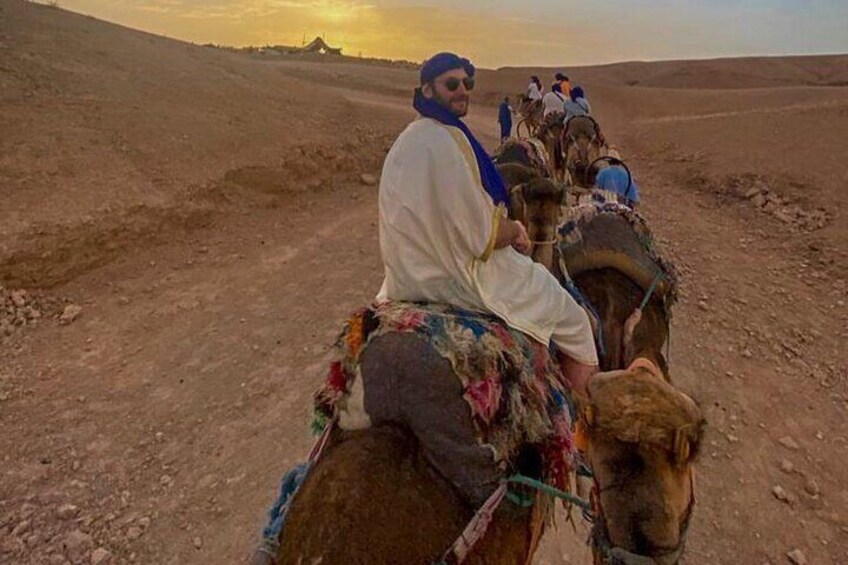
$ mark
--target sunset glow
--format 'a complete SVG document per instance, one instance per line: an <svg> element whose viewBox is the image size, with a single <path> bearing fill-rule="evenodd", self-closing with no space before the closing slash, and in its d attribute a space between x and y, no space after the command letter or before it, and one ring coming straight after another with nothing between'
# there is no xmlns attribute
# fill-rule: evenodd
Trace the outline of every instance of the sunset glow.
<svg viewBox="0 0 848 565"><path fill-rule="evenodd" d="M848 3L835 1L785 1L648 2L644 0L613 0L596 5L566 1L538 0L511 3L476 0L467 2L382 0L223 0L215 3L204 0L61 0L61 7L132 27L196 42L238 46L275 44L296 45L322 35L330 45L341 46L346 54L420 60L435 51L450 49L464 53L483 66L589 64L626 60L840 52L848 52L848 37L844 27L848 19Z"/></svg>

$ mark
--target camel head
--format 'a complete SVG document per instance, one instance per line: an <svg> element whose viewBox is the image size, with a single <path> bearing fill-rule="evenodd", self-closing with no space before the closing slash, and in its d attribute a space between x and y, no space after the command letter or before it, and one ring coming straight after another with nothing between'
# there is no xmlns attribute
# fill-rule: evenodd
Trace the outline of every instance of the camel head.
<svg viewBox="0 0 848 565"><path fill-rule="evenodd" d="M531 255L534 261L538 262L550 270L553 262L553 249L556 242L556 231L560 220L561 206L565 198L565 187L543 178L537 178L526 182L513 186L510 195L510 217L523 223L533 244Z"/></svg>
<svg viewBox="0 0 848 565"><path fill-rule="evenodd" d="M550 164L550 176L561 183L564 179L564 170L561 147L561 139L564 126L562 121L563 113L555 112L547 117L537 130L536 136L546 148Z"/></svg>
<svg viewBox="0 0 848 565"><path fill-rule="evenodd" d="M561 136L561 145L567 170L576 185L586 188L593 186L595 171L589 166L602 156L603 144L597 125L592 118L585 116L578 116L570 119Z"/></svg>
<svg viewBox="0 0 848 565"><path fill-rule="evenodd" d="M597 521L593 535L596 565L608 562L647 565L674 565L682 554L689 522L694 506L694 462L702 440L705 422L699 407L691 398L674 388L656 367L651 366L598 374L589 384L589 398L582 403L578 439L586 453L595 478L594 502Z"/></svg>

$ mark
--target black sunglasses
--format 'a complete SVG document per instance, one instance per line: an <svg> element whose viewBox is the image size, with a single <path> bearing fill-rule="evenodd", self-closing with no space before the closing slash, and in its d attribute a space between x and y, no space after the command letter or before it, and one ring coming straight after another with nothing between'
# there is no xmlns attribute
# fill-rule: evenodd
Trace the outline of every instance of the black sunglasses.
<svg viewBox="0 0 848 565"><path fill-rule="evenodd" d="M448 91L455 92L459 88L460 84L463 84L466 91L472 91L475 85L475 81L474 77L466 77L461 80L455 77L449 77L443 82Z"/></svg>

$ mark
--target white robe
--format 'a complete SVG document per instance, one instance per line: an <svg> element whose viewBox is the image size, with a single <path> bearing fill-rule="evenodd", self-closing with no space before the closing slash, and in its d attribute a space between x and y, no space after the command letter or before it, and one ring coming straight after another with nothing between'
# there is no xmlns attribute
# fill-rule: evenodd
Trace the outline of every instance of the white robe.
<svg viewBox="0 0 848 565"><path fill-rule="evenodd" d="M381 253L385 269L385 279L377 300L428 301L446 303L471 310L494 313L511 326L546 345L552 341L565 353L579 362L594 365L598 364L593 336L587 315L546 269L509 246L495 250L494 245L499 225L506 212L503 206L497 207L482 186L479 170L470 143L460 130L428 118L421 118L411 123L395 142L384 163L379 190L379 220Z"/></svg>
<svg viewBox="0 0 848 565"><path fill-rule="evenodd" d="M564 106L566 99L562 94L551 90L550 92L546 93L542 99L543 103L543 118L554 112L564 112Z"/></svg>

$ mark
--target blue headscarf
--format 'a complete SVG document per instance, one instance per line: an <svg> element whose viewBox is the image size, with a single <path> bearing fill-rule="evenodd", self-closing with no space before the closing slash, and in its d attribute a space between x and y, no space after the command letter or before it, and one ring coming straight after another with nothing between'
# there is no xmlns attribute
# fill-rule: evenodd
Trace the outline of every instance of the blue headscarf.
<svg viewBox="0 0 848 565"><path fill-rule="evenodd" d="M420 83L423 84L430 82L445 72L455 69L462 68L469 77L473 77L476 70L474 66L468 59L460 57L455 54L447 52L443 52L435 55L428 59L423 65L420 72Z"/></svg>
<svg viewBox="0 0 848 565"><path fill-rule="evenodd" d="M434 99L427 99L422 92L420 87L414 91L413 106L421 115L435 120L443 124L459 128L467 138L474 152L484 189L491 197L495 204L509 205L509 194L503 180L489 155L472 133L465 123L448 109ZM427 61L421 69L421 83L429 82L445 72L459 68L464 69L469 76L474 76L475 69L468 59L461 58L451 53L439 53Z"/></svg>
<svg viewBox="0 0 848 565"><path fill-rule="evenodd" d="M576 86L572 88L570 93L571 97L572 100L576 102L578 98L585 98L585 95L583 90L581 86Z"/></svg>

